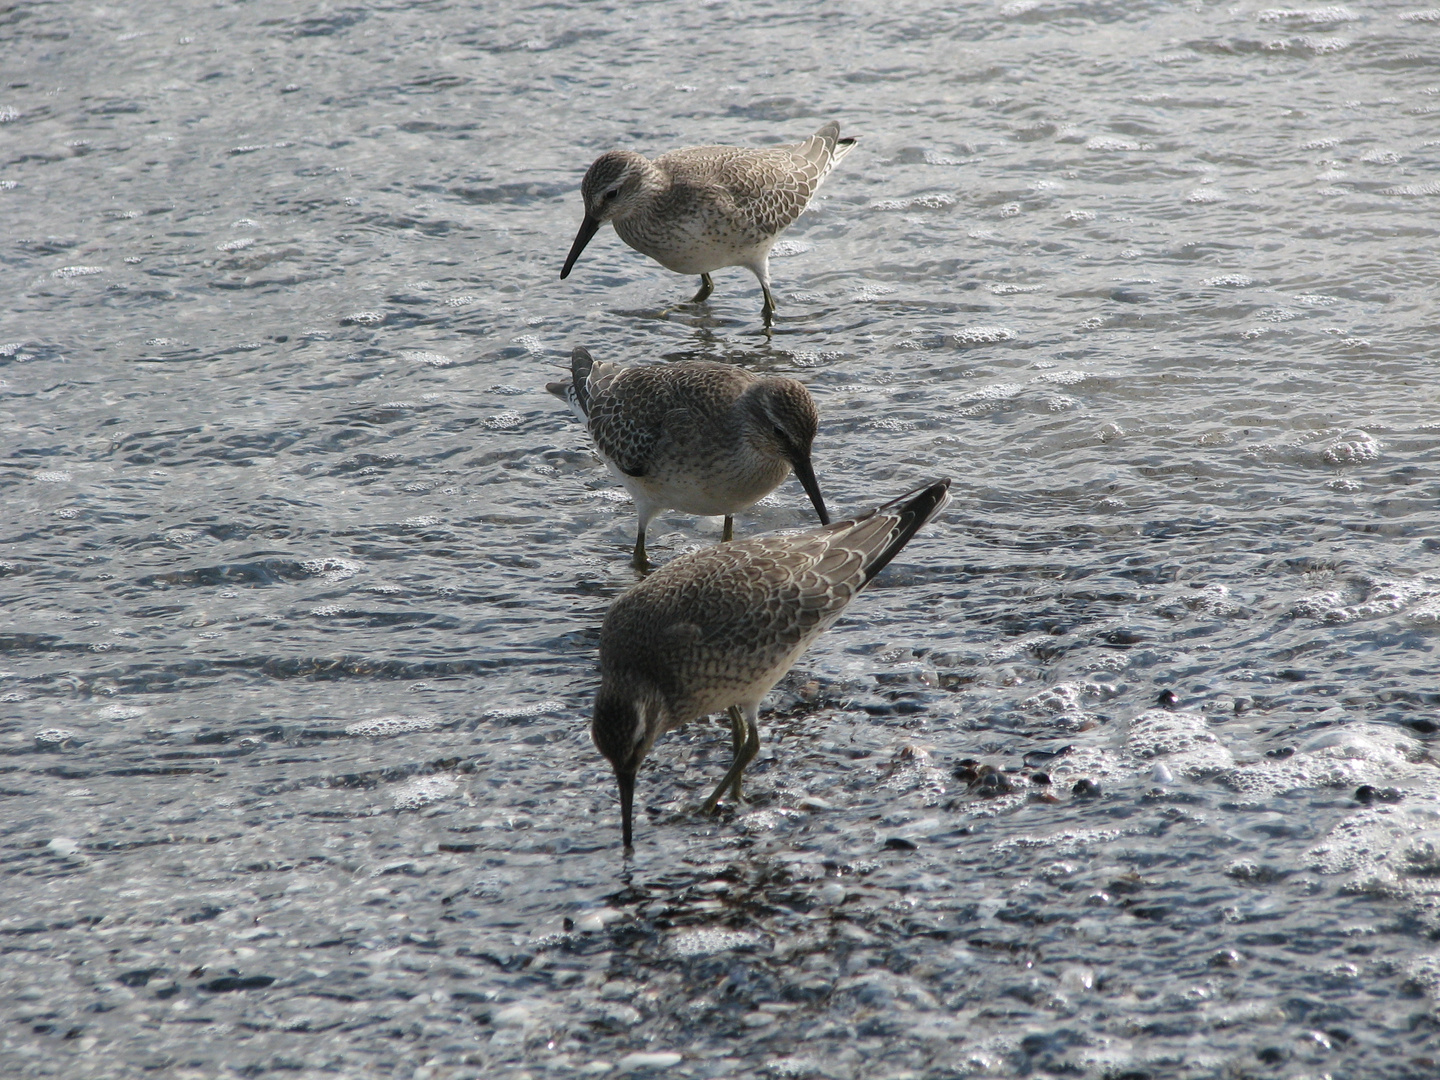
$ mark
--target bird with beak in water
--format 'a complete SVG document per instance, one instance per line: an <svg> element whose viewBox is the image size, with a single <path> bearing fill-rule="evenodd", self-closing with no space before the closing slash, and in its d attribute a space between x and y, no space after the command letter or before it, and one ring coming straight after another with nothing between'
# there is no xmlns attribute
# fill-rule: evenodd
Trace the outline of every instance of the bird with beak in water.
<svg viewBox="0 0 1440 1080"><path fill-rule="evenodd" d="M678 726L722 710L730 715L733 755L731 765L702 808L710 813L727 790L739 801L742 773L759 751L758 712L760 703L816 637L836 621L849 603L948 502L948 480L939 480L854 519L797 533L770 534L709 548L677 558L616 599L605 616L600 639L601 683L595 701L592 728L593 742L613 767L620 794L623 842L628 852L632 848L634 791L638 769L661 735Z"/></svg>

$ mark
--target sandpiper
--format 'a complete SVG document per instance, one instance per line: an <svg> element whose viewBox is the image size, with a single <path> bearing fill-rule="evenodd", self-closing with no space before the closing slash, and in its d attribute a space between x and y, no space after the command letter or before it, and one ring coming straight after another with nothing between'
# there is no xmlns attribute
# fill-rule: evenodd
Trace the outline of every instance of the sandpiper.
<svg viewBox="0 0 1440 1080"><path fill-rule="evenodd" d="M830 170L855 144L854 138L839 138L839 124L831 121L801 143L762 148L699 145L665 153L652 161L633 151L610 151L597 158L585 174L581 189L586 213L560 275L564 279L604 221L612 221L623 242L679 274L700 274L701 286L691 302L703 302L714 290L710 272L726 266L743 266L755 273L764 294L762 317L767 328L772 326L775 307L768 269L769 250L781 233L799 217Z"/></svg>
<svg viewBox="0 0 1440 1080"><path fill-rule="evenodd" d="M830 522L811 463L811 452L819 417L813 398L800 382L786 377L762 377L734 365L698 361L632 368L594 360L585 348L573 350L571 382L547 384L547 390L566 401L587 426L607 466L633 498L640 523L632 560L637 570L647 570L645 535L648 524L664 508L690 514L725 517L723 541L733 537L733 516L774 490L792 469L812 501L822 524Z"/></svg>
<svg viewBox="0 0 1440 1080"><path fill-rule="evenodd" d="M761 701L819 634L834 623L848 603L948 501L948 478L917 489L858 518L798 533L770 534L710 548L677 558L616 599L603 622L600 643L601 685L596 698L591 734L598 749L612 764L619 784L624 848L632 847L632 808L636 771L660 735L679 725L722 710L730 714L734 761L703 807L709 813L728 787L738 801L743 771L759 750L758 709Z"/></svg>

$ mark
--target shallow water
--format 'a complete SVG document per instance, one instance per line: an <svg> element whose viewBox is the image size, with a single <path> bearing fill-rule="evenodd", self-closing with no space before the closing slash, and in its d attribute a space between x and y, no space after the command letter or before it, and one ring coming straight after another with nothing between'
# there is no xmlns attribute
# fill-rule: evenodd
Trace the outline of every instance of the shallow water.
<svg viewBox="0 0 1440 1080"><path fill-rule="evenodd" d="M689 1077L1422 1077L1440 1057L1440 784L1434 759L1440 630L1435 283L1440 276L1440 12L1388 3L1301 8L1017 2L946 9L860 3L519 6L400 3L350 7L17 4L0 16L0 198L7 305L0 337L5 527L0 556L0 1063L18 1077L669 1075ZM798 665L773 698L745 806L708 821L692 811L724 767L729 739L713 724L666 736L641 776L636 858L621 863L615 788L586 731L599 619L627 583L634 519L575 422L543 388L580 343L605 360L723 359L803 378L821 406L816 468L833 511L861 510L936 475L954 476L955 502ZM565 283L557 275L580 215L578 178L604 148L794 141L833 116L861 140L772 261L780 321L767 339L750 274L722 270L708 305L660 314L695 288L601 233ZM718 539L720 523L666 515L650 531L659 560ZM794 481L736 523L742 534L813 520Z"/></svg>

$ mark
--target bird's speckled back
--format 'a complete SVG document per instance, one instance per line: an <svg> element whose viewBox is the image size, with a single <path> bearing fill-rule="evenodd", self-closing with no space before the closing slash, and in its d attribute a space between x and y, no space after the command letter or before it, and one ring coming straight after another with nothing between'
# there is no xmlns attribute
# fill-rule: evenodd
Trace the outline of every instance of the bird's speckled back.
<svg viewBox="0 0 1440 1080"><path fill-rule="evenodd" d="M659 697L665 704L667 728L740 702L738 697L763 696L815 637L833 623L854 596L947 501L944 485L935 485L858 519L796 534L774 534L714 547L674 560L616 600L604 621L600 645L602 676L608 692Z"/></svg>
<svg viewBox="0 0 1440 1080"><path fill-rule="evenodd" d="M736 404L761 378L737 366L707 362L684 363L619 369L601 381L591 375L589 428L600 452L628 476L645 477L663 468L681 471L733 457L743 438L743 418L736 415ZM781 462L777 467L781 478L788 467Z"/></svg>
<svg viewBox="0 0 1440 1080"><path fill-rule="evenodd" d="M800 143L764 148L701 146L674 150L654 159L653 165L668 178L669 185L636 213L615 220L616 229L626 243L668 265L672 259L667 254L684 242L729 245L739 252L767 245L799 217L834 164L853 146L853 140L839 140L839 124L831 122Z"/></svg>

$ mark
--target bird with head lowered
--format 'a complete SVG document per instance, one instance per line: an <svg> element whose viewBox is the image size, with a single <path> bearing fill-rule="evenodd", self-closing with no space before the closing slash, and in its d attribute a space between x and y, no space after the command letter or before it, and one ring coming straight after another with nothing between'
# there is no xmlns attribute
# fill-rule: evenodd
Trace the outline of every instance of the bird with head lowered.
<svg viewBox="0 0 1440 1080"><path fill-rule="evenodd" d="M600 639L601 683L595 702L591 733L596 746L612 766L619 788L624 846L632 847L634 791L638 769L661 735L677 726L723 710L730 716L733 757L730 767L703 806L711 812L727 789L739 800L743 772L759 751L758 711L761 702L817 636L836 621L849 603L948 502L948 479L918 489L857 518L797 533L776 533L713 547L677 558L616 599L605 616Z"/></svg>
<svg viewBox="0 0 1440 1080"><path fill-rule="evenodd" d="M672 151L651 160L633 151L617 150L604 153L591 164L580 186L585 214L560 274L564 280L602 225L609 221L626 244L679 274L700 274L701 286L691 303L703 302L713 291L712 271L729 266L744 266L757 276L763 295L762 318L766 328L772 327L775 308L768 266L769 252L781 233L800 216L831 169L856 144L853 138L839 138L839 124L830 121L801 143L769 147L698 146Z"/></svg>
<svg viewBox="0 0 1440 1080"><path fill-rule="evenodd" d="M793 378L757 375L734 365L699 361L637 367L595 361L584 347L574 349L570 381L547 384L586 425L603 460L634 500L639 522L632 562L641 571L648 569L645 540L648 523L665 508L702 516L725 516L723 541L733 538L733 517L775 489L792 470L809 496L822 524L830 521L810 459L819 413L807 389Z"/></svg>

